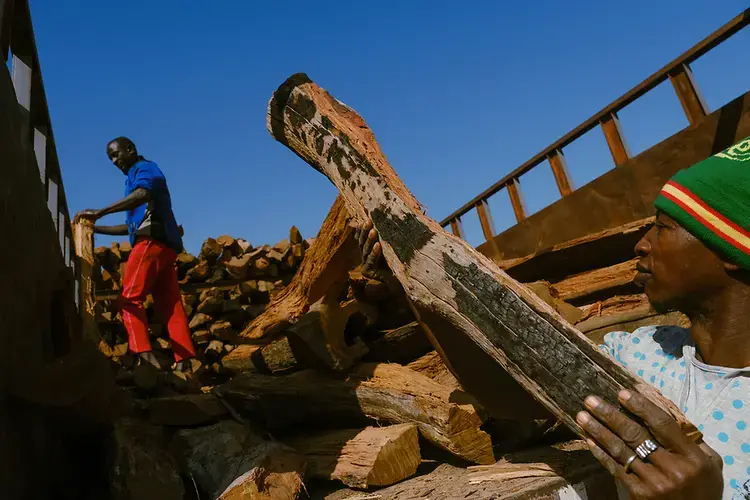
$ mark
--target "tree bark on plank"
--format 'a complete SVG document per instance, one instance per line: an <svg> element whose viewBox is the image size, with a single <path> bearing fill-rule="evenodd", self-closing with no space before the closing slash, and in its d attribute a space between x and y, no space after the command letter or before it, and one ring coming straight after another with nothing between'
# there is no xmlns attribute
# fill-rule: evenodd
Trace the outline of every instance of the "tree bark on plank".
<svg viewBox="0 0 750 500"><path fill-rule="evenodd" d="M352 234L349 215L341 197L337 197L328 214L315 241L306 252L299 270L289 285L277 296L263 313L250 323L240 335L244 340L256 340L269 338L282 332L293 324L306 313L311 305L323 297L328 290L344 284L348 277L347 273L355 264L358 253Z"/></svg>
<svg viewBox="0 0 750 500"><path fill-rule="evenodd" d="M631 374L604 353L536 296L501 270L490 260L422 214L418 203L389 165L364 121L355 111L338 101L303 74L295 74L281 85L268 104L268 128L274 138L288 147L330 180L339 190L349 212L360 224L371 218L379 234L385 260L404 288L419 318L436 342L436 348L464 387L490 411L507 410L508 403L518 407L517 398L508 398L511 385L500 388L494 375L506 371L525 390L577 433L584 435L574 417L583 407L583 395L596 394L616 405L618 392L625 388L639 391L671 414L687 432L699 437L699 433L674 404L642 380Z"/></svg>

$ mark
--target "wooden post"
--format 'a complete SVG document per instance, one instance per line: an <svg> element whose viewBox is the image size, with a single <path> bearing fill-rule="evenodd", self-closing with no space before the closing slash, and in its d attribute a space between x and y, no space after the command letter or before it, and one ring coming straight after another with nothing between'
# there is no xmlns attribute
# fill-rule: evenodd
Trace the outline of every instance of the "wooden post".
<svg viewBox="0 0 750 500"><path fill-rule="evenodd" d="M709 109L698 88L693 77L692 72L687 64L683 64L674 72L669 75L670 80L673 85L685 113L691 125L695 125L701 119L708 114Z"/></svg>
<svg viewBox="0 0 750 500"><path fill-rule="evenodd" d="M448 366L464 387L492 414L515 413L531 396L577 433L584 435L574 416L583 409L584 395L595 394L617 405L619 391L625 388L637 391L667 411L692 437L701 435L676 406L649 384L628 371L596 346L527 288L514 280L465 242L445 232L440 225L423 214L417 201L386 160L366 122L352 109L338 101L303 74L296 74L282 84L271 99L268 110L268 128L274 138L288 147L329 179L339 190L350 214L360 225L371 219L379 235L385 261L403 287L417 317Z"/></svg>
<svg viewBox="0 0 750 500"><path fill-rule="evenodd" d="M476 205L476 209L479 217L482 230L485 237L487 241L493 240L495 234L495 230L493 221L488 204L486 200L482 200Z"/></svg>
<svg viewBox="0 0 750 500"><path fill-rule="evenodd" d="M552 170L561 196L566 196L572 192L572 185L565 158L561 150L556 150L550 154L548 158Z"/></svg>
<svg viewBox="0 0 750 500"><path fill-rule="evenodd" d="M79 264L79 309L81 317L82 338L94 341L97 345L100 337L95 315L95 290L93 278L94 260L94 224L87 220L81 220L73 225L73 229L75 250Z"/></svg>
<svg viewBox="0 0 750 500"><path fill-rule="evenodd" d="M464 233L462 222L460 217L456 217L455 219L451 220L450 224L452 233L461 239L465 240L465 231Z"/></svg>
<svg viewBox="0 0 750 500"><path fill-rule="evenodd" d="M523 220L527 217L527 211L521 190L519 178L514 178L506 186L512 205L517 221L519 222Z"/></svg>
<svg viewBox="0 0 750 500"><path fill-rule="evenodd" d="M495 227L487 200L482 200L475 206L480 220L480 223L484 236L492 251L492 258L499 261L502 257L495 241Z"/></svg>
<svg viewBox="0 0 750 500"><path fill-rule="evenodd" d="M612 156L616 166L620 166L627 162L630 157L630 152L621 130L619 119L616 113L610 113L608 117L600 121L600 124Z"/></svg>

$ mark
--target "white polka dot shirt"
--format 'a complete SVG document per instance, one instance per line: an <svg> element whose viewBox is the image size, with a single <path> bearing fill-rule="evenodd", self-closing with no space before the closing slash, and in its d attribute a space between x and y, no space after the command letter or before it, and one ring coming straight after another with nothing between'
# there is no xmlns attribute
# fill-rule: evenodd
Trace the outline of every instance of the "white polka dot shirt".
<svg viewBox="0 0 750 500"><path fill-rule="evenodd" d="M630 334L626 332L613 332L606 335L602 348L624 366L654 386L681 408L685 415L704 435L704 440L723 457L724 465L723 471L725 484L723 499L728 500L750 500L750 385L750 367L734 369L708 365L698 360L695 355L695 347L688 330L679 327L652 326L641 328Z"/></svg>

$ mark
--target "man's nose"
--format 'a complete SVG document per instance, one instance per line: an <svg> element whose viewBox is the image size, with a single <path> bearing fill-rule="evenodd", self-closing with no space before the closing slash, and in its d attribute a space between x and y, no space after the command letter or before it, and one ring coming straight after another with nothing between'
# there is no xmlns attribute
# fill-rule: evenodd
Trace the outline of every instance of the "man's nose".
<svg viewBox="0 0 750 500"><path fill-rule="evenodd" d="M653 231L657 230L653 226L637 243L634 250L636 255L642 257L646 256L650 251L650 243L649 239Z"/></svg>

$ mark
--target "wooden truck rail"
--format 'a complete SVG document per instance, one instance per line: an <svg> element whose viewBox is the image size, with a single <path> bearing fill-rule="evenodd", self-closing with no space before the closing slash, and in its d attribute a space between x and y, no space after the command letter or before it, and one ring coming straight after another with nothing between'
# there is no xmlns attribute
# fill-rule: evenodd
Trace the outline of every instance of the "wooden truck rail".
<svg viewBox="0 0 750 500"><path fill-rule="evenodd" d="M485 240L492 245L496 234L488 202L491 197L503 189L507 190L517 222L521 222L529 215L523 200L520 179L522 175L547 162L552 170L561 198L570 195L575 188L569 174L563 149L595 128L600 127L610 150L615 166L622 166L632 157L619 125L618 112L667 80L671 82L691 127L696 124L710 112L698 88L690 68L691 64L750 24L750 9L747 9L684 53L553 143L469 201L440 222L443 228L451 227L452 233L466 240L461 218L471 211L476 210Z"/></svg>
<svg viewBox="0 0 750 500"><path fill-rule="evenodd" d="M72 239L69 210L53 133L33 30L28 0L0 0L0 52L5 63L10 63L12 81L19 107L21 119L21 143L24 148L33 150L39 170L40 180L40 188L44 190L46 200L58 237L62 254L67 266L74 267Z"/></svg>

